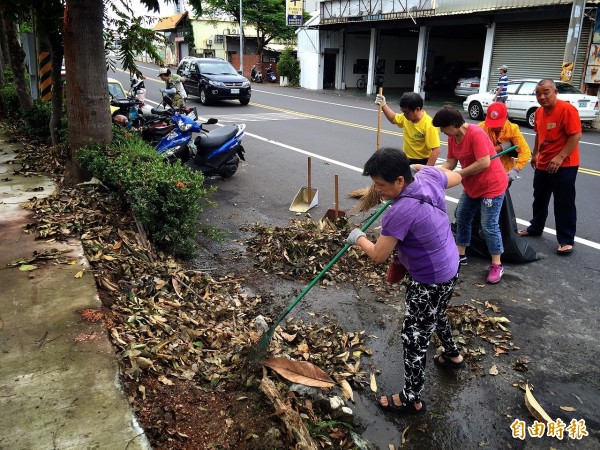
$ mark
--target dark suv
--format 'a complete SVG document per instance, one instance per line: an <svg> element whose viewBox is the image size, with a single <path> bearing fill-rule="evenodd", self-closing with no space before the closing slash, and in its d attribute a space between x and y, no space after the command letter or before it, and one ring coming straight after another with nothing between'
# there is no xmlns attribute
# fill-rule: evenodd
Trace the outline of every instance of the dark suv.
<svg viewBox="0 0 600 450"><path fill-rule="evenodd" d="M185 77L184 86L188 94L199 96L201 104L206 105L215 100L222 100L237 99L243 105L247 105L251 97L251 89L249 80L238 73L228 61L218 58L206 58L186 57L179 64L176 73Z"/></svg>

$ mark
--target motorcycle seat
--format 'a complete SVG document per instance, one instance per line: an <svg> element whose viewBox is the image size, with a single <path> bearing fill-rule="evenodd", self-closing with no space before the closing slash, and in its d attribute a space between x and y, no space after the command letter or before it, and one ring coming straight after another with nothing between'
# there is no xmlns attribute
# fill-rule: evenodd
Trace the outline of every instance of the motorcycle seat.
<svg viewBox="0 0 600 450"><path fill-rule="evenodd" d="M218 147L233 138L237 134L238 128L234 125L227 125L223 127L218 129L212 130L205 135L201 135L199 140L200 142L196 144L200 148L211 148Z"/></svg>
<svg viewBox="0 0 600 450"><path fill-rule="evenodd" d="M156 115L163 116L167 115L171 115L170 112L167 111L163 109L153 108L151 108L151 113Z"/></svg>
<svg viewBox="0 0 600 450"><path fill-rule="evenodd" d="M112 106L123 108L127 108L135 106L140 104L141 103L137 100L123 99L115 99L110 102Z"/></svg>

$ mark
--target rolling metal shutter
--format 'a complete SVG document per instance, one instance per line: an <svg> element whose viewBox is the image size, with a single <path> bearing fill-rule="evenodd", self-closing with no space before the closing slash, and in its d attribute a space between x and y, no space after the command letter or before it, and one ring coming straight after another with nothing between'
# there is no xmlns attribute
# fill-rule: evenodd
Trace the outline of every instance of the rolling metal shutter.
<svg viewBox="0 0 600 450"><path fill-rule="evenodd" d="M492 55L492 64L488 90L497 86L497 72L496 68L505 63L509 66L509 79L530 78L551 78L559 81L569 24L569 19L564 20L528 22L496 23L495 38ZM583 23L580 42L572 78L572 85L580 89L588 53L588 46L591 28L590 20L585 18Z"/></svg>

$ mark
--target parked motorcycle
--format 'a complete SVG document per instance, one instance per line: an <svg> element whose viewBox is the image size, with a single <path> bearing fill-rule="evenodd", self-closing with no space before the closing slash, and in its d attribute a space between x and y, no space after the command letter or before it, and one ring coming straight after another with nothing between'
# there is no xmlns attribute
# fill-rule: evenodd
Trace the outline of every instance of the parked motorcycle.
<svg viewBox="0 0 600 450"><path fill-rule="evenodd" d="M273 83L274 83L277 81L277 77L271 66L269 66L266 72L267 76L267 80Z"/></svg>
<svg viewBox="0 0 600 450"><path fill-rule="evenodd" d="M144 82L145 77L138 77L134 75L130 79L130 90L128 93L128 98L135 98L141 102L141 106L145 105L145 100L146 90Z"/></svg>
<svg viewBox="0 0 600 450"><path fill-rule="evenodd" d="M206 176L213 176L218 175L224 178L228 178L234 175L239 165L240 159L245 161L244 155L245 151L240 141L245 132L245 124L233 124L209 131L202 130L203 125L211 125L219 122L213 117L202 123L197 123L192 113L185 115L177 112L172 115L171 119L175 125L171 132L162 138L156 147L157 152L165 157L169 162L173 163L178 159L185 163L192 159L195 167L200 170ZM192 133L200 133L196 138L192 140Z"/></svg>
<svg viewBox="0 0 600 450"><path fill-rule="evenodd" d="M251 80L252 82L261 83L263 82L263 76L261 71L257 71L255 67L255 65L252 69L251 74Z"/></svg>
<svg viewBox="0 0 600 450"><path fill-rule="evenodd" d="M145 122L141 129L141 135L143 140L156 147L163 137L170 133L176 126L171 117L177 113L185 115L195 120L198 118L196 108L184 107L186 108L177 108L173 107L172 100L168 95L164 95L162 101L158 106L162 108L152 108L149 114L144 115Z"/></svg>
<svg viewBox="0 0 600 450"><path fill-rule="evenodd" d="M129 129L140 129L143 125L145 121L141 108L142 103L138 100L134 98L126 97L128 98L118 99L111 98L110 105L118 108L112 115L113 121L114 123L125 126Z"/></svg>
<svg viewBox="0 0 600 450"><path fill-rule="evenodd" d="M134 129L139 130L143 127L145 120L143 109L146 90L144 84L143 78L138 78L133 75L130 79L130 90L126 93L126 98L120 99L111 98L110 105L119 109L112 113L113 121L117 124L125 126L129 129Z"/></svg>

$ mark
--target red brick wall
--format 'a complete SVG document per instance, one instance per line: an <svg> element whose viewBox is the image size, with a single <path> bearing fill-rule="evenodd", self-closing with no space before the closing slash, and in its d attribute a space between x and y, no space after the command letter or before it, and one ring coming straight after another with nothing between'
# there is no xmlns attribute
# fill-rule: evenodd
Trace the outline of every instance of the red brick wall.
<svg viewBox="0 0 600 450"><path fill-rule="evenodd" d="M263 75L266 73L266 68L268 67L268 63L260 63L260 55L254 54L244 54L244 71L243 75L250 79L250 73L253 65L256 64L258 70L262 71ZM240 64L239 53L229 54L229 60L230 62L236 70L239 70ZM273 69L276 70L275 64L273 64Z"/></svg>

